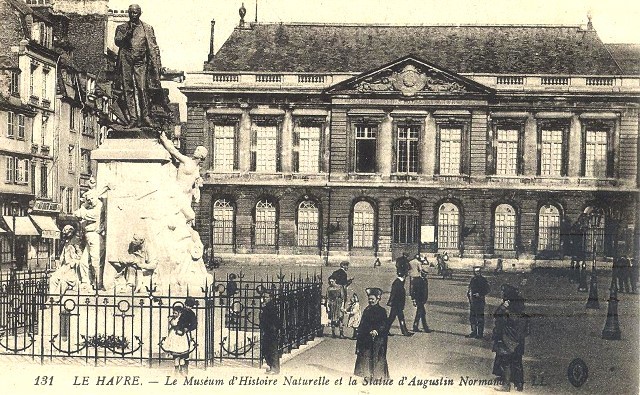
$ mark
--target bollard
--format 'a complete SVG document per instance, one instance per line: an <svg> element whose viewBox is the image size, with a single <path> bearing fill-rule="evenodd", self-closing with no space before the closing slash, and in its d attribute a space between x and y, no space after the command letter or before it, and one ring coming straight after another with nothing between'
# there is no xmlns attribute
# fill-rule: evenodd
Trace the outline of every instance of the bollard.
<svg viewBox="0 0 640 395"><path fill-rule="evenodd" d="M592 268L590 283L590 287L588 300L586 304L586 308L593 309L600 309L598 298L597 279L597 275L595 267Z"/></svg>
<svg viewBox="0 0 640 395"><path fill-rule="evenodd" d="M602 339L611 340L621 340L621 333L619 325L618 314L618 305L617 292L615 287L611 287L610 292L608 303L608 309L606 322L604 328L602 332Z"/></svg>

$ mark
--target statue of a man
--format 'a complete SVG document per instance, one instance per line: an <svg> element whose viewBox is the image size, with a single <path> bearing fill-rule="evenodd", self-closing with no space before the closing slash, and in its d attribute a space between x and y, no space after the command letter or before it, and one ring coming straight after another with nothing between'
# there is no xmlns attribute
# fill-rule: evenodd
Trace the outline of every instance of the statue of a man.
<svg viewBox="0 0 640 395"><path fill-rule="evenodd" d="M142 12L139 5L133 4L128 7L129 22L117 26L115 36L115 43L119 48L117 64L116 86L121 86L124 97L120 101L126 108L124 112L127 119L127 127L142 126L153 126L153 122L150 117L150 112L152 91L162 90L160 83L161 66L160 53L156 40L153 28L139 19Z"/></svg>

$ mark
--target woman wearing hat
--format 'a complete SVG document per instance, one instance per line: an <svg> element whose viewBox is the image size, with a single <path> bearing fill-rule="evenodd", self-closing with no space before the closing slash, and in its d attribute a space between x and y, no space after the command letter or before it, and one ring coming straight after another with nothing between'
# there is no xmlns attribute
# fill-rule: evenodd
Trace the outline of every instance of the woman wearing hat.
<svg viewBox="0 0 640 395"><path fill-rule="evenodd" d="M197 301L192 297L187 297L184 303L176 302L172 308L172 315L169 322L170 326L169 333L164 342L163 348L169 352L173 356L175 372L186 376L188 374L189 356L192 339L191 332L197 328L197 320L196 315L192 308L197 306Z"/></svg>
<svg viewBox="0 0 640 395"><path fill-rule="evenodd" d="M366 292L368 296L368 305L363 311L360 323L357 330L356 353L357 356L355 365L354 374L361 377L372 377L376 379L385 379L389 378L388 364L386 359L387 349L388 330L387 323L387 314L385 308L378 305L383 291L379 288L367 288Z"/></svg>

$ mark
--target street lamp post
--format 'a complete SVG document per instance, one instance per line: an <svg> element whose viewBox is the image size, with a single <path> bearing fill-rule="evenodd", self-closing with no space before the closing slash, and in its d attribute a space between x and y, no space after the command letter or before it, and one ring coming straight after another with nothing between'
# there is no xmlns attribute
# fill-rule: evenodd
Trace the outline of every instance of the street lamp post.
<svg viewBox="0 0 640 395"><path fill-rule="evenodd" d="M592 269L590 281L589 297L585 307L587 308L599 309L597 282L597 270L596 263L597 237L595 231L599 226L604 215L604 210L599 207L588 206L583 213L586 224L591 235L592 243ZM585 231L585 240L586 238L586 229ZM586 241L585 244L585 249L586 247Z"/></svg>
<svg viewBox="0 0 640 395"><path fill-rule="evenodd" d="M16 250L16 218L19 212L19 202L15 201L10 202L10 207L12 218L12 240L11 261L11 265L10 269L13 273L17 270L17 266L16 261L17 257Z"/></svg>

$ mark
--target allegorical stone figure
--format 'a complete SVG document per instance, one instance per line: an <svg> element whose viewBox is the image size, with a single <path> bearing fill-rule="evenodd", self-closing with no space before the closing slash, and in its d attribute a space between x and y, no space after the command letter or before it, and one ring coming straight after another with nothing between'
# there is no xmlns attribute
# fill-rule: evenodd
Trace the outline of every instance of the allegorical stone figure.
<svg viewBox="0 0 640 395"><path fill-rule="evenodd" d="M119 47L115 86L122 89L122 95L119 99L119 103L123 111L128 127L143 126L154 126L150 114L152 97L159 92L163 95L160 83L161 67L160 51L157 44L153 28L139 19L142 13L140 6L135 3L128 7L129 22L117 26L115 36L115 44Z"/></svg>

